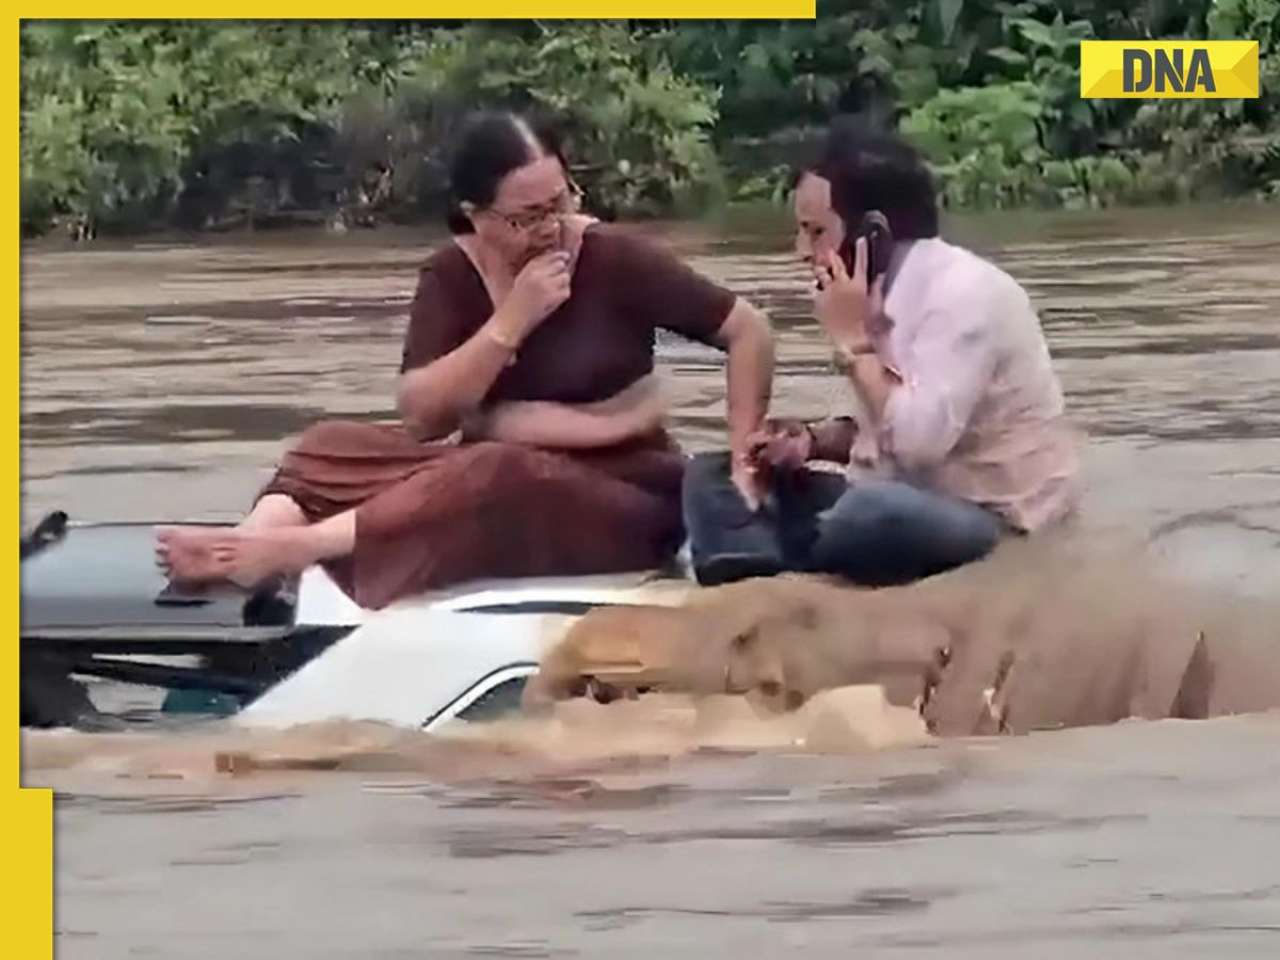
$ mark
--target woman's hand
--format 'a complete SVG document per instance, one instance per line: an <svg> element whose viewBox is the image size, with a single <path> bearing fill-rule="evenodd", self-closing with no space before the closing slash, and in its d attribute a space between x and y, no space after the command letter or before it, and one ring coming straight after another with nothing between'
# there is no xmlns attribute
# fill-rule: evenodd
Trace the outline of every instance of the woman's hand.
<svg viewBox="0 0 1280 960"><path fill-rule="evenodd" d="M601 401L582 405L583 411L595 417L602 423L607 423L612 426L606 433L616 438L618 442L650 434L663 426L667 412L667 402L661 391L661 385L657 376L651 373L641 377L617 393Z"/></svg>
<svg viewBox="0 0 1280 960"><path fill-rule="evenodd" d="M507 341L519 343L531 333L570 296L572 272L569 268L570 255L562 250L553 250L534 257L524 266L516 277L510 291L496 313L493 322L498 325L501 334Z"/></svg>
<svg viewBox="0 0 1280 960"><path fill-rule="evenodd" d="M753 513L757 512L763 503L769 489L770 471L767 464L751 458L749 451L745 451L741 454L731 452L731 461L730 478L749 510Z"/></svg>
<svg viewBox="0 0 1280 960"><path fill-rule="evenodd" d="M748 437L748 452L753 462L790 470L798 469L812 458L814 437L812 433L802 421L789 419L769 419L763 426Z"/></svg>
<svg viewBox="0 0 1280 960"><path fill-rule="evenodd" d="M651 434L661 426L665 418L666 404L656 376L651 374L640 378L619 392L603 400L579 404L569 404L546 401L509 401L496 404L470 418L464 429L466 440L493 440L557 449L585 449L611 446Z"/></svg>
<svg viewBox="0 0 1280 960"><path fill-rule="evenodd" d="M803 466L812 456L814 437L803 422L796 420L769 419L747 436L743 453L734 457L731 470L731 478L751 512L758 510L768 491L770 481L776 470L794 470Z"/></svg>
<svg viewBox="0 0 1280 960"><path fill-rule="evenodd" d="M840 257L832 250L820 255L814 265L814 274L819 287L815 308L818 319L839 350L854 353L866 353L872 350L868 329L869 322L883 313L883 274L875 279L869 291L865 280L868 255L866 238L859 238L855 244L854 274L850 275Z"/></svg>
<svg viewBox="0 0 1280 960"><path fill-rule="evenodd" d="M582 409L589 412L610 415L623 415L638 428L657 428L666 412L666 404L661 392L658 377L652 373L640 377L618 392L602 400L580 405Z"/></svg>

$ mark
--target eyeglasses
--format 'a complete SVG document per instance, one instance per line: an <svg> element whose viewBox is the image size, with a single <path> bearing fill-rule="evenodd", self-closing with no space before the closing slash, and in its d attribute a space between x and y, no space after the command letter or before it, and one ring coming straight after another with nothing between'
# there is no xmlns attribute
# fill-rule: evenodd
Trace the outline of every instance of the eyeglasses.
<svg viewBox="0 0 1280 960"><path fill-rule="evenodd" d="M514 214L508 214L493 208L488 208L484 211L503 221L516 232L523 232L533 229L549 219L562 218L576 212L579 208L583 193L575 184L564 190L551 203L543 207Z"/></svg>

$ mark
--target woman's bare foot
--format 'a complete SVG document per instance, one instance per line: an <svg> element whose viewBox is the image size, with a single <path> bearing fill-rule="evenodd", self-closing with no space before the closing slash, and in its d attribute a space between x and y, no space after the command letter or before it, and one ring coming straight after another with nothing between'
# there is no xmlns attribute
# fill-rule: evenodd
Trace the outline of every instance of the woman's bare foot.
<svg viewBox="0 0 1280 960"><path fill-rule="evenodd" d="M156 564L164 573L172 578L193 582L205 582L221 579L221 566L216 559L212 549L215 536L225 534L233 529L228 527L212 528L190 527L158 527L156 533L155 554ZM177 570L183 571L179 577Z"/></svg>
<svg viewBox="0 0 1280 960"><path fill-rule="evenodd" d="M203 583L226 580L246 588L257 586L275 575L299 573L318 559L307 535L308 527L268 527L254 530L226 527L164 527L157 530L157 562L174 582Z"/></svg>
<svg viewBox="0 0 1280 960"><path fill-rule="evenodd" d="M157 528L156 562L173 581L192 583L230 581L246 588L254 587L276 575L300 573L308 567L322 560L350 554L355 546L355 513L354 509L313 524L264 525L229 527L174 526Z"/></svg>
<svg viewBox="0 0 1280 960"><path fill-rule="evenodd" d="M229 579L240 584L242 574L228 574L229 567L238 566L235 558L239 551L227 545L239 539L238 534L259 533L272 529L306 526L307 520L300 506L291 498L282 494L268 494L258 500L250 514L235 527L158 527L155 552L157 566L173 579L190 583L198 583Z"/></svg>

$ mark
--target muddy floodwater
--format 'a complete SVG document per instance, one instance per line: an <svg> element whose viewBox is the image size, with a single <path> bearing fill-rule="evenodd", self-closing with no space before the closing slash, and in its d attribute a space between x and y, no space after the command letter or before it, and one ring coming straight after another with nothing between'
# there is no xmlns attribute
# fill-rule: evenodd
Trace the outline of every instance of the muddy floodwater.
<svg viewBox="0 0 1280 960"><path fill-rule="evenodd" d="M664 749L660 728L643 749L630 741L592 748L531 753L510 743L440 745L346 726L293 733L289 750L343 758L325 770L217 774L213 755L232 736L213 721L143 721L125 733L38 732L25 737L25 784L56 787L56 952L64 958L765 957L793 948L814 956L1067 957L1280 957L1280 714L1192 722L1170 721L814 756L781 749ZM342 237L300 233L26 249L22 266L23 526L58 508L79 519L235 518L249 503L287 439L321 416L388 417L415 271L436 233L384 229ZM1075 420L1089 435L1084 533L1098 543L1142 541L1171 574L1241 604L1280 597L1280 210L1221 208L965 218L947 232L993 258L1025 284L1039 308ZM833 374L783 218L735 216L713 224L648 226L703 269L770 312L779 340L774 412L812 417L840 410L848 389ZM675 433L692 450L723 444L723 368L716 352L672 338L659 343ZM147 713L156 692L95 684L98 703Z"/></svg>

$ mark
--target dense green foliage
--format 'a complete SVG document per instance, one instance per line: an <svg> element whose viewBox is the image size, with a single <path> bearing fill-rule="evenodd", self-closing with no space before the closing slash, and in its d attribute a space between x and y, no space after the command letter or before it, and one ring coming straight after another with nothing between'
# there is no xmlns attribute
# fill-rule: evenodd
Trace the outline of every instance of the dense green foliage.
<svg viewBox="0 0 1280 960"><path fill-rule="evenodd" d="M969 206L1004 206L1031 203L1077 206L1249 193L1280 195L1280 0L918 0L908 3L872 0L860 3L820 2L816 24L737 24L725 29L681 32L675 61L695 76L724 83L719 130L722 137L776 135L777 116L819 124L832 108L863 110L900 128L926 149L938 168L949 204ZM1263 97L1250 101L1084 101L1079 98L1078 50L1081 39L1171 39L1180 37L1260 40ZM767 179L752 185L767 192Z"/></svg>
<svg viewBox="0 0 1280 960"><path fill-rule="evenodd" d="M929 152L949 203L956 206L1089 205L1239 194L1280 195L1280 0L1020 0L822 0L814 22L343 23L271 22L26 22L21 30L22 218L29 233L62 221L76 231L254 223L311 212L349 223L420 215L440 207L449 130L463 111L479 105L508 105L551 113L566 130L576 173L598 209L631 215L689 212L726 197L777 196L796 150L836 110L856 110L901 129ZM1253 101L1080 101L1077 45L1082 38L1257 38L1262 45L1263 97Z"/></svg>

